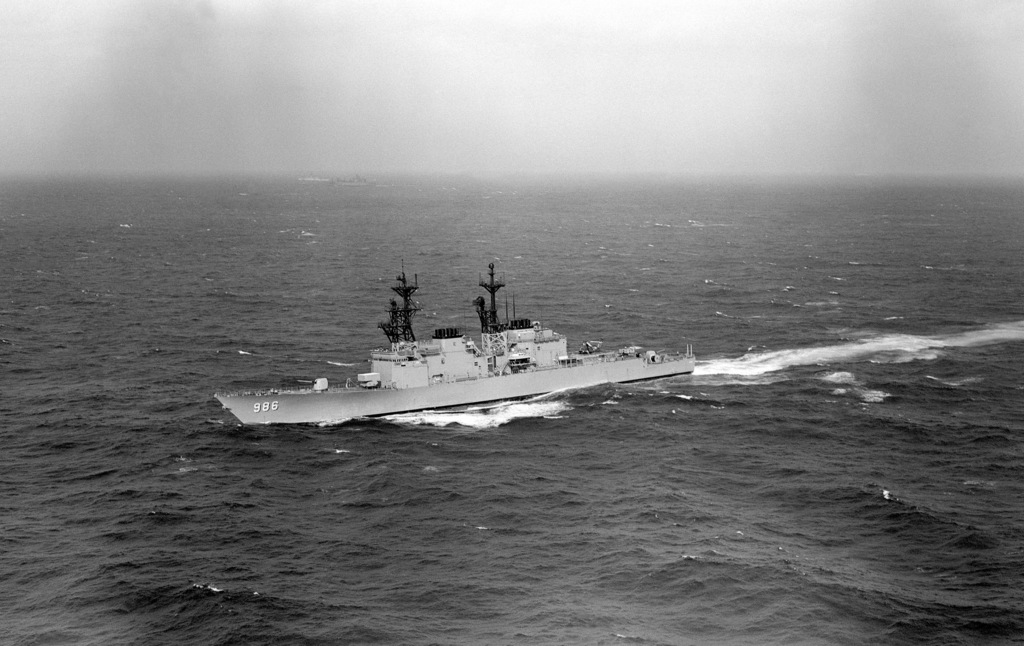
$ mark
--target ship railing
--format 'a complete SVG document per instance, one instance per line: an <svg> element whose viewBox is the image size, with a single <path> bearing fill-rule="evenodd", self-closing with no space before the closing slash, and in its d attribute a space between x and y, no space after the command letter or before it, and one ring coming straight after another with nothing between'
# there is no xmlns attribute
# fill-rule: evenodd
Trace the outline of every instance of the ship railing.
<svg viewBox="0 0 1024 646"><path fill-rule="evenodd" d="M226 393L217 393L214 395L222 395L228 397L255 396L267 396L276 395L285 392L300 392L308 390L312 393L312 388L306 389L299 388L299 389L290 390L272 389L268 389L252 391L245 391Z"/></svg>
<svg viewBox="0 0 1024 646"><path fill-rule="evenodd" d="M572 357L568 363L559 363L547 365L535 365L524 373L549 371L573 367L594 365L639 359L634 355L622 355L614 352L589 355L580 355ZM678 353L658 353L661 362L671 362L694 358L691 350L688 354ZM485 378L501 376L508 376L512 374L525 374L521 373L502 373L492 372ZM471 377L468 379L477 379L477 377Z"/></svg>

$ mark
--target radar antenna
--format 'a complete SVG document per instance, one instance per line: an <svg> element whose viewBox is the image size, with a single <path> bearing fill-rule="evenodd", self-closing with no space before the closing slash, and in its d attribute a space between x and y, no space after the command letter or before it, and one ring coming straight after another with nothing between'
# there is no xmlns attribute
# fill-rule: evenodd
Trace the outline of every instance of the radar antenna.
<svg viewBox="0 0 1024 646"><path fill-rule="evenodd" d="M391 343L403 341L415 342L415 337L412 327L412 316L421 309L416 306L411 297L418 289L418 277L414 273L414 282L411 286L407 281L403 266L402 273L396 277L396 284L390 288L402 298L401 308L395 299L391 299L388 313L389 317L388 321L382 322L378 326L385 334Z"/></svg>

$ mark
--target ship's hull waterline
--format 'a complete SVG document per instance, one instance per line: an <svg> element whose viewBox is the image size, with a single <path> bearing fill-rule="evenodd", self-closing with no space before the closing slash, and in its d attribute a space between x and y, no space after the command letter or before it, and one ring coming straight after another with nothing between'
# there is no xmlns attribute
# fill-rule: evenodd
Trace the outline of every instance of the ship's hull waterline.
<svg viewBox="0 0 1024 646"><path fill-rule="evenodd" d="M694 372L694 357L685 355L659 357L659 362L651 362L643 358L628 358L592 364L533 371L414 388L392 389L337 388L322 391L308 390L275 391L250 394L217 394L216 398L244 424L319 424L338 423L354 418L379 416L421 410L447 408L494 401L519 399L567 389L588 387L605 383L623 383L661 378Z"/></svg>

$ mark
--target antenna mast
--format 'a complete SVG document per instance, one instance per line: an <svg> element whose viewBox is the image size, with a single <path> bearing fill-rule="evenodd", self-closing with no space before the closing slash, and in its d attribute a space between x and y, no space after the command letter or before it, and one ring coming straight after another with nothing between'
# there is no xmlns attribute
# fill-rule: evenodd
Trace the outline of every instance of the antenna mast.
<svg viewBox="0 0 1024 646"><path fill-rule="evenodd" d="M485 282L484 280L480 280L480 286L489 292L490 296L490 305L487 309L484 297L479 297L474 301L481 324L481 331L487 333L492 333L499 332L504 326L498 322L496 303L496 292L506 285L503 281L495 279L494 264L490 262L489 266L489 280Z"/></svg>
<svg viewBox="0 0 1024 646"><path fill-rule="evenodd" d="M414 273L414 283L410 286L407 281L403 266L402 273L396 277L396 284L390 288L403 299L401 308L394 298L390 301L389 320L380 323L379 327L393 344L402 341L415 342L415 336L412 327L412 316L421 309L416 306L411 297L418 289L418 276Z"/></svg>

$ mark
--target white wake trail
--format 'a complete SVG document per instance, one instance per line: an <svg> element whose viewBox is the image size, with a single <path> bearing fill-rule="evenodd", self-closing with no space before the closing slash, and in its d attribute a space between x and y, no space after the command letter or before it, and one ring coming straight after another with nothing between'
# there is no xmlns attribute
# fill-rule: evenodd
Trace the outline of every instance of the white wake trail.
<svg viewBox="0 0 1024 646"><path fill-rule="evenodd" d="M1024 341L1024 320L987 326L980 329L945 335L925 336L902 334L889 334L836 345L772 351L746 354L738 358L701 361L695 367L693 376L720 376L755 377L783 370L794 366L825 365L863 361L895 363L917 360L934 360L940 356L940 350L953 347L972 347L1019 341Z"/></svg>

